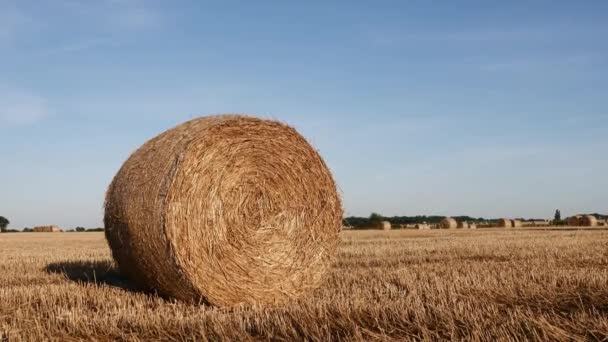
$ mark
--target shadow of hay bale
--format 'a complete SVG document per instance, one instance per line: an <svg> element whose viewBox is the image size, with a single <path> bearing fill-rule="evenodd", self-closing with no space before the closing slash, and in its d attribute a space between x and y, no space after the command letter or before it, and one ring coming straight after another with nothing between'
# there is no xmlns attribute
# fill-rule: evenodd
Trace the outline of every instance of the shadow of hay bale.
<svg viewBox="0 0 608 342"><path fill-rule="evenodd" d="M49 263L45 268L45 271L50 274L61 274L70 280L82 284L88 284L105 285L115 287L134 292L148 292L143 289L138 287L120 274L115 265L109 261L68 261L64 262Z"/></svg>

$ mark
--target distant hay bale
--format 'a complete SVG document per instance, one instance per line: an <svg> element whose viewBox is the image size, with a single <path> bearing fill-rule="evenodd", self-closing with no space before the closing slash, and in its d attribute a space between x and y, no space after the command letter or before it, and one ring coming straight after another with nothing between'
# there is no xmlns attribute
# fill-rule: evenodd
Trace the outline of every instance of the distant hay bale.
<svg viewBox="0 0 608 342"><path fill-rule="evenodd" d="M477 225L475 223L471 223L470 225L469 223L469 229L477 229Z"/></svg>
<svg viewBox="0 0 608 342"><path fill-rule="evenodd" d="M577 215L569 217L566 221L568 226L572 226L574 227L579 226L581 225L581 221L582 217L583 216Z"/></svg>
<svg viewBox="0 0 608 342"><path fill-rule="evenodd" d="M522 226L527 227L538 227L549 226L550 224L550 222L545 220L541 220L539 221L530 221L523 223L522 222Z"/></svg>
<svg viewBox="0 0 608 342"><path fill-rule="evenodd" d="M104 223L106 236L119 269L136 284L156 291L163 295L191 302L201 301L219 306L230 306L242 303L276 304L304 294L317 287L330 267L338 244L343 214L341 203L333 177L321 157L296 130L279 122L235 115L223 115L194 119L165 132L147 142L130 156L114 178L106 194Z"/></svg>
<svg viewBox="0 0 608 342"><path fill-rule="evenodd" d="M382 230L388 231L391 230L392 227L390 222L388 221L381 221L379 225L379 228Z"/></svg>
<svg viewBox="0 0 608 342"><path fill-rule="evenodd" d="M470 228L469 227L469 224L467 222L463 221L457 223L457 228L466 229Z"/></svg>
<svg viewBox="0 0 608 342"><path fill-rule="evenodd" d="M33 227L32 231L35 232L61 232L60 228L58 226L52 225L48 225L46 226L39 226Z"/></svg>
<svg viewBox="0 0 608 342"><path fill-rule="evenodd" d="M431 229L430 225L426 224L416 224L415 227L415 229L423 230L424 229Z"/></svg>
<svg viewBox="0 0 608 342"><path fill-rule="evenodd" d="M453 229L458 227L458 224L456 220L450 217L446 217L440 222L439 227L442 229Z"/></svg>
<svg viewBox="0 0 608 342"><path fill-rule="evenodd" d="M498 220L498 222L497 226L503 228L512 228L512 222L510 219L502 218Z"/></svg>
<svg viewBox="0 0 608 342"><path fill-rule="evenodd" d="M522 222L519 220L514 220L516 219L512 220L511 221L511 226L514 228L521 228L522 226Z"/></svg>
<svg viewBox="0 0 608 342"><path fill-rule="evenodd" d="M580 224L581 226L590 227L598 226L598 221L596 217L591 215L583 215L580 220Z"/></svg>

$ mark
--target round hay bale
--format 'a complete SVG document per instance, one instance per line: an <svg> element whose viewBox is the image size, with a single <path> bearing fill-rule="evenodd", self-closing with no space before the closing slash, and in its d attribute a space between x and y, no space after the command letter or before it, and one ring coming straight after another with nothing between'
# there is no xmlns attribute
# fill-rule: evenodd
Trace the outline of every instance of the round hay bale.
<svg viewBox="0 0 608 342"><path fill-rule="evenodd" d="M458 224L456 220L450 217L446 217L440 222L439 227L442 229L453 229L458 227Z"/></svg>
<svg viewBox="0 0 608 342"><path fill-rule="evenodd" d="M381 221L379 225L381 230L390 231L392 227L390 222L388 221Z"/></svg>
<svg viewBox="0 0 608 342"><path fill-rule="evenodd" d="M466 229L470 228L469 227L469 224L466 222L462 221L457 223L457 228Z"/></svg>
<svg viewBox="0 0 608 342"><path fill-rule="evenodd" d="M498 220L498 222L497 226L503 228L512 228L512 222L510 219L502 218Z"/></svg>
<svg viewBox="0 0 608 342"><path fill-rule="evenodd" d="M470 225L469 223L469 228L472 229L477 229L477 225L475 223L471 223Z"/></svg>
<svg viewBox="0 0 608 342"><path fill-rule="evenodd" d="M522 226L522 222L519 220L514 220L516 219L512 220L511 221L511 226L514 228L521 228Z"/></svg>
<svg viewBox="0 0 608 342"><path fill-rule="evenodd" d="M598 225L598 221L596 217L591 215L585 215L580 218L580 225L583 226L589 227L593 227Z"/></svg>
<svg viewBox="0 0 608 342"><path fill-rule="evenodd" d="M321 157L296 130L278 122L236 115L224 115L198 118L169 130L147 142L130 156L114 178L107 192L105 206L105 234L120 270L135 283L166 296L192 302L200 301L219 306L230 306L242 303L275 304L299 296L317 287L330 266L337 247L342 222L343 210L333 177Z"/></svg>
<svg viewBox="0 0 608 342"><path fill-rule="evenodd" d="M576 227L581 225L581 221L582 217L580 215L576 215L576 216L569 217L567 220L567 225L570 226Z"/></svg>
<svg viewBox="0 0 608 342"><path fill-rule="evenodd" d="M430 229L430 226L427 224L416 224L415 227L415 229L421 229L419 230L426 229Z"/></svg>

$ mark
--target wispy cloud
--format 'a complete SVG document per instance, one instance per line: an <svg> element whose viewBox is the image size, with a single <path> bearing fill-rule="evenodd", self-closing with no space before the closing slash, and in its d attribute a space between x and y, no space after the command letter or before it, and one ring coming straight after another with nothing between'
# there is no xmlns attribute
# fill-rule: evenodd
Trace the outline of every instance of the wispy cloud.
<svg viewBox="0 0 608 342"><path fill-rule="evenodd" d="M48 106L45 100L39 96L24 91L0 88L0 123L12 126L30 125L40 121L47 117L49 114Z"/></svg>
<svg viewBox="0 0 608 342"><path fill-rule="evenodd" d="M23 27L28 21L28 17L23 13L17 9L12 7L4 6L0 5L0 43L10 43L15 40L15 37L22 26Z"/></svg>
<svg viewBox="0 0 608 342"><path fill-rule="evenodd" d="M142 29L154 27L160 22L160 15L155 11L148 8L138 7L127 7L119 10L119 11L112 13L109 17L109 23L123 28L132 29Z"/></svg>
<svg viewBox="0 0 608 342"><path fill-rule="evenodd" d="M60 54L69 54L94 49L120 46L129 39L130 35L137 35L160 26L162 17L159 11L147 2L136 0L103 0L92 2L87 2L75 0L58 0L54 3L53 10L59 11L61 15L54 15L42 16L24 6L19 7L4 5L0 2L0 48L8 42L20 40L25 42L36 36L24 33L44 30L49 39L36 51L32 51L37 55L48 56ZM78 30L65 35L55 36L53 30L67 25L80 28Z"/></svg>
<svg viewBox="0 0 608 342"><path fill-rule="evenodd" d="M569 26L555 23L546 25L513 27L478 27L466 29L442 30L433 31L427 30L415 31L388 27L371 29L364 33L364 37L373 44L384 46L399 46L411 44L419 44L456 43L467 44L492 43L500 44L520 42L557 41L576 39L592 36L602 38L608 29L605 25L600 27L588 25Z"/></svg>
<svg viewBox="0 0 608 342"><path fill-rule="evenodd" d="M548 69L553 70L555 69L560 70L572 68L579 68L590 67L602 63L604 59L596 54L587 53L585 54L578 54L543 57L525 57L506 59L480 64L479 69L486 72L506 72L529 71L543 71Z"/></svg>
<svg viewBox="0 0 608 342"><path fill-rule="evenodd" d="M553 37L551 30L540 28L519 28L513 29L505 28L501 29L497 28L477 28L479 29L444 31L404 31L388 29L378 30L371 30L364 35L374 44L381 46L397 46L422 43L426 44L430 43L433 44L450 42L455 43L480 43L487 42L532 41L545 40Z"/></svg>
<svg viewBox="0 0 608 342"><path fill-rule="evenodd" d="M74 53L87 50L106 47L112 47L120 45L116 39L108 38L93 38L91 39L74 42L69 43L50 48L40 53L45 56L50 56L59 54L70 53Z"/></svg>
<svg viewBox="0 0 608 342"><path fill-rule="evenodd" d="M157 27L161 21L161 17L160 12L155 9L146 2L137 0L106 0L94 2L85 2L70 0L63 0L62 5L67 11L82 17L86 17L91 19L92 24L101 25L101 28L113 30L137 30Z"/></svg>

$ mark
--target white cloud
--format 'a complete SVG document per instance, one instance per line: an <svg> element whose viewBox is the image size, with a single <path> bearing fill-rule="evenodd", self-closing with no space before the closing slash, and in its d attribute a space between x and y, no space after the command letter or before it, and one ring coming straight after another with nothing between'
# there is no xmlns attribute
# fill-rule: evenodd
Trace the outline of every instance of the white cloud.
<svg viewBox="0 0 608 342"><path fill-rule="evenodd" d="M49 115L49 111L46 101L42 98L36 95L21 91L7 90L0 89L0 123L11 125L29 125L40 121Z"/></svg>

